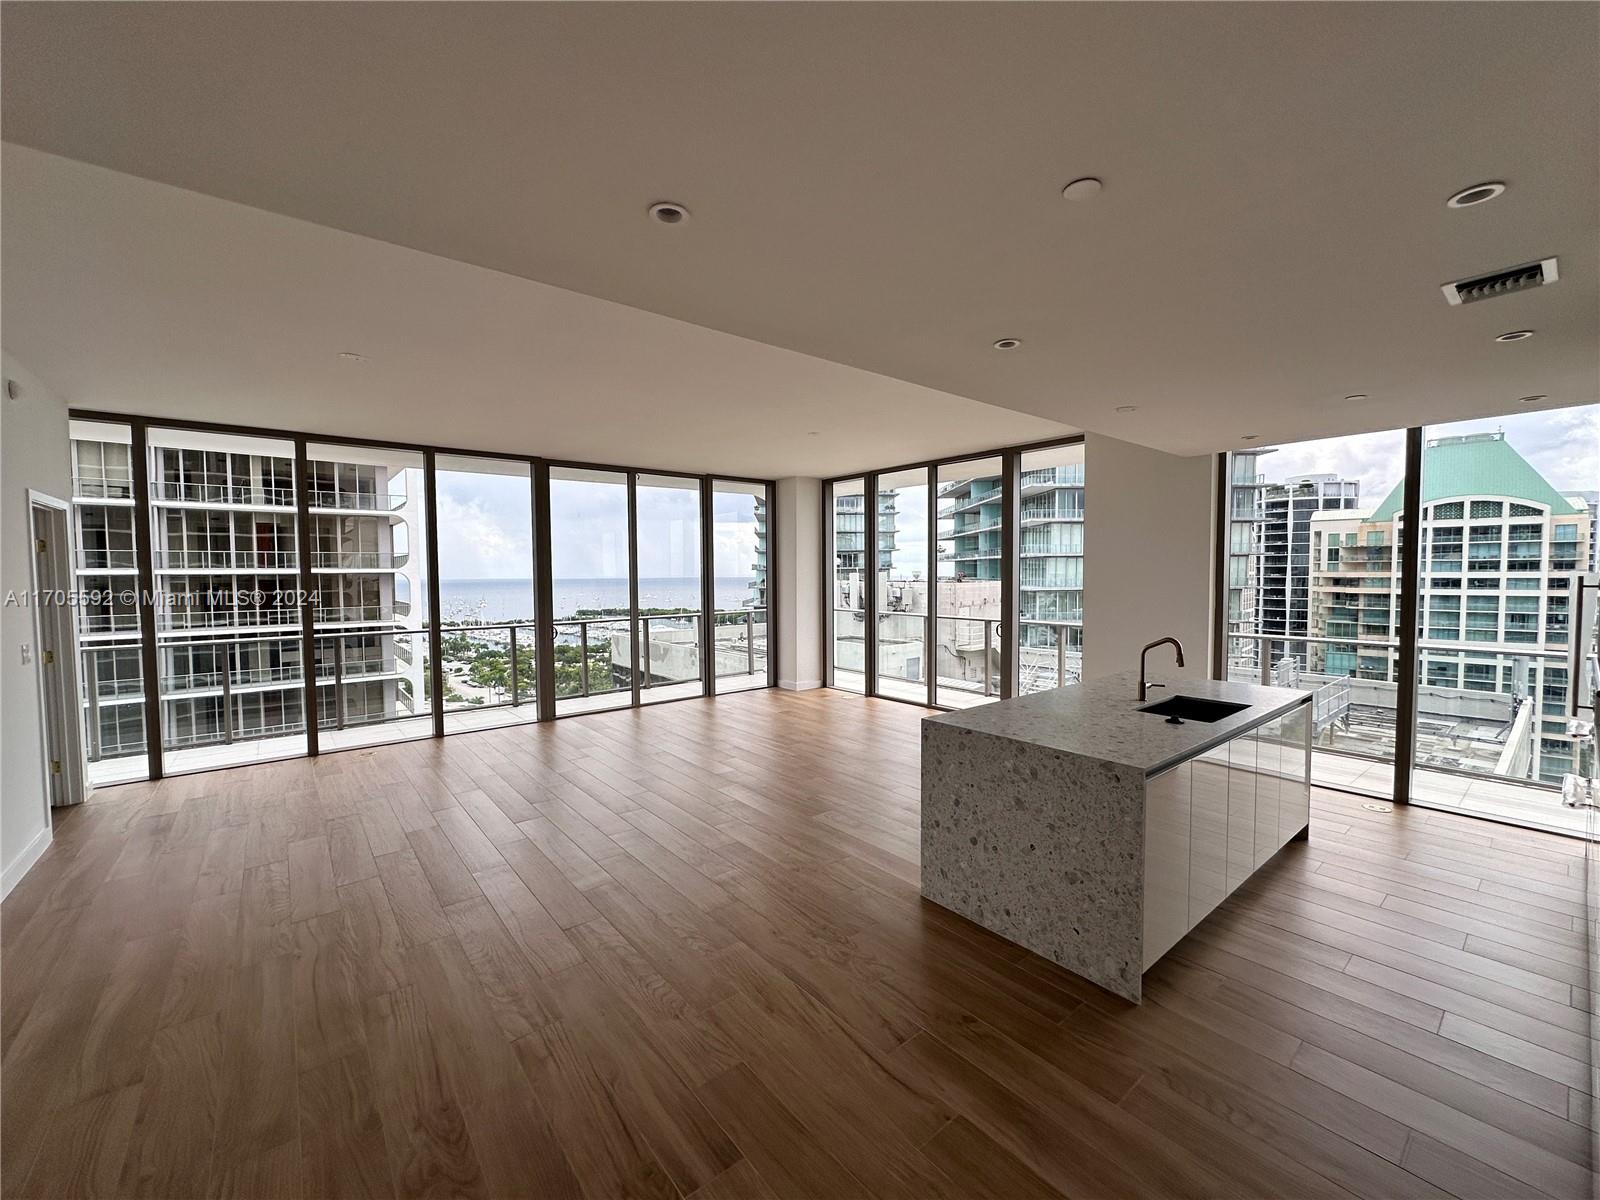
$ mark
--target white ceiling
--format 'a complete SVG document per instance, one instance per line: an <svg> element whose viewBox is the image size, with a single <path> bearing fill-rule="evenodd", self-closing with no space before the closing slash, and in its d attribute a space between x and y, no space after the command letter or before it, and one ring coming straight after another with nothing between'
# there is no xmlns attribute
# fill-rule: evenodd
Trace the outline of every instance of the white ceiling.
<svg viewBox="0 0 1600 1200"><path fill-rule="evenodd" d="M1055 423L607 301L7 144L0 157L3 333L5 349L79 408L248 425L653 468L767 477L838 474L880 464L886 446L904 462L1073 432ZM366 362L342 361L341 352L360 352Z"/></svg>
<svg viewBox="0 0 1600 1200"><path fill-rule="evenodd" d="M1600 91L1594 86L1600 7L1592 4L1338 4L13 5L4 6L4 136L11 141L815 356L802 358L449 264L103 175L83 199L65 166L34 158L23 183L55 181L49 198L28 199L6 159L6 346L62 388L199 414L238 398L311 428L355 422L376 396L394 404L397 427L514 437L520 450L581 443L615 447L551 452L673 466L737 464L697 452L724 443L751 472L829 472L1048 435L978 401L1186 454L1227 447L1249 432L1266 442L1505 412L1529 392L1563 405L1600 400ZM1443 302L1442 281L1559 254L1562 280L1546 289L1456 309ZM1478 209L1447 211L1444 197L1483 178L1508 181L1506 196ZM693 221L666 229L644 219L646 204L666 197L690 205ZM1105 193L1084 205L1061 200L1060 185L1082 173L1104 177ZM324 358L345 347L371 355L361 384ZM1500 346L1493 335L1526 326L1537 338ZM1026 339L1009 355L989 349L1001 335ZM84 329L58 327L76 311L97 317Z"/></svg>

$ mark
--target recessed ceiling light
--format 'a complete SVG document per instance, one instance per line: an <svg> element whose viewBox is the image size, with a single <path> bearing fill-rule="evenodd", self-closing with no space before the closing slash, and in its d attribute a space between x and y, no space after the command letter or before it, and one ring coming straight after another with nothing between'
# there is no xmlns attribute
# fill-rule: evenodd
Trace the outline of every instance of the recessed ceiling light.
<svg viewBox="0 0 1600 1200"><path fill-rule="evenodd" d="M1249 434L1251 435L1242 435L1240 440L1245 441L1252 441L1257 440L1259 435Z"/></svg>
<svg viewBox="0 0 1600 1200"><path fill-rule="evenodd" d="M1344 399L1349 402L1358 402L1367 400L1370 397L1366 394L1351 394L1344 397Z"/></svg>
<svg viewBox="0 0 1600 1200"><path fill-rule="evenodd" d="M1085 177L1074 180L1063 187L1062 192L1063 198L1074 201L1080 201L1089 199L1099 194L1103 186L1100 179L1092 177Z"/></svg>
<svg viewBox="0 0 1600 1200"><path fill-rule="evenodd" d="M1117 407L1115 411L1119 413L1132 413L1138 410L1136 405L1123 405Z"/></svg>
<svg viewBox="0 0 1600 1200"><path fill-rule="evenodd" d="M367 361L365 356L356 352L339 352L338 357L340 360L357 363L363 363Z"/></svg>
<svg viewBox="0 0 1600 1200"><path fill-rule="evenodd" d="M1023 344L1020 338L1008 337L999 339L993 343L993 349L1005 351L1017 349Z"/></svg>
<svg viewBox="0 0 1600 1200"><path fill-rule="evenodd" d="M1480 204L1496 198L1505 192L1506 186L1503 182L1491 181L1473 185L1451 196L1447 201L1447 207L1459 209Z"/></svg>
<svg viewBox="0 0 1600 1200"><path fill-rule="evenodd" d="M649 206L648 215L657 222L669 225L681 224L689 220L690 213L687 207L679 203L668 201L660 201Z"/></svg>
<svg viewBox="0 0 1600 1200"><path fill-rule="evenodd" d="M1534 331L1530 330L1518 330L1504 333L1497 336L1494 340L1501 343L1515 342L1528 339L1534 336Z"/></svg>
<svg viewBox="0 0 1600 1200"><path fill-rule="evenodd" d="M1519 403L1526 404L1535 403L1547 399L1547 395L1541 394L1526 396L1519 398Z"/></svg>

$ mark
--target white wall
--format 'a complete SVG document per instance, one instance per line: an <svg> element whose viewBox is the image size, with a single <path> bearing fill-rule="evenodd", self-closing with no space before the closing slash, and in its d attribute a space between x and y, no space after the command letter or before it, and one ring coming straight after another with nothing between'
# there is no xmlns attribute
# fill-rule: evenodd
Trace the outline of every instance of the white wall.
<svg viewBox="0 0 1600 1200"><path fill-rule="evenodd" d="M820 479L793 477L777 480L777 584L776 588L778 679L781 688L796 690L820 687L822 672L822 583L820 574L822 554L821 502L822 488Z"/></svg>
<svg viewBox="0 0 1600 1200"><path fill-rule="evenodd" d="M18 605L0 607L0 767L0 893L8 892L49 844L49 828L42 773L42 716L38 691L38 659L32 609ZM67 406L28 371L5 355L3 362L4 379L15 384L18 394L14 401L0 388L0 594L31 590L31 545L27 493L30 488L63 499L71 497ZM31 665L22 665L22 647L30 650Z"/></svg>
<svg viewBox="0 0 1600 1200"><path fill-rule="evenodd" d="M1213 456L1179 457L1092 433L1085 443L1085 549L1084 676L1090 679L1138 669L1141 647L1159 637L1174 636L1184 643L1187 675L1198 679L1208 675L1212 604ZM1163 679L1178 675L1171 647L1162 647L1150 653L1150 678Z"/></svg>

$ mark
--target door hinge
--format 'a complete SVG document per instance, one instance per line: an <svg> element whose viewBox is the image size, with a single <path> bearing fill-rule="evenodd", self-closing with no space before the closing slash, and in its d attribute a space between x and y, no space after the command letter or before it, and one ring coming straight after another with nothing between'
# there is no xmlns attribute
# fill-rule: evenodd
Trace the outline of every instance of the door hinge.
<svg viewBox="0 0 1600 1200"><path fill-rule="evenodd" d="M42 554L47 551L47 543L45 539L41 538L36 539L36 548L37 552Z"/></svg>
<svg viewBox="0 0 1600 1200"><path fill-rule="evenodd" d="M43 652L43 663L46 665L53 665L55 661L54 651L46 648Z"/></svg>
<svg viewBox="0 0 1600 1200"><path fill-rule="evenodd" d="M51 759L51 774L61 774L61 762L57 759Z"/></svg>

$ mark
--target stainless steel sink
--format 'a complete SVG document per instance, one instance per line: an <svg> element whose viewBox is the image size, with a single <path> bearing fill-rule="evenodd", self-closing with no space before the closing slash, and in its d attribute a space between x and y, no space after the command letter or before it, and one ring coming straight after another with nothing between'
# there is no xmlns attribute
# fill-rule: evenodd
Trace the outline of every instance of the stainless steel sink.
<svg viewBox="0 0 1600 1200"><path fill-rule="evenodd" d="M1213 723L1242 711L1250 706L1244 704L1190 696L1179 694L1150 705L1142 706L1139 711L1164 717L1171 722L1193 721L1203 723Z"/></svg>

